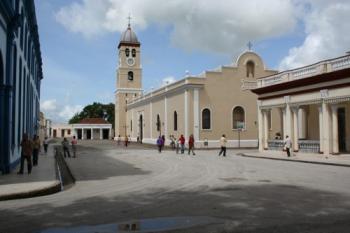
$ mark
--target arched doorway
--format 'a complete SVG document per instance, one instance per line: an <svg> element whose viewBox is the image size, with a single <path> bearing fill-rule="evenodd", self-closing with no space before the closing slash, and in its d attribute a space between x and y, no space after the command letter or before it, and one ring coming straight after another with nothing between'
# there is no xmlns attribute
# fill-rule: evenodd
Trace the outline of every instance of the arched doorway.
<svg viewBox="0 0 350 233"><path fill-rule="evenodd" d="M142 144L143 136L143 116L142 113L139 117L139 139Z"/></svg>

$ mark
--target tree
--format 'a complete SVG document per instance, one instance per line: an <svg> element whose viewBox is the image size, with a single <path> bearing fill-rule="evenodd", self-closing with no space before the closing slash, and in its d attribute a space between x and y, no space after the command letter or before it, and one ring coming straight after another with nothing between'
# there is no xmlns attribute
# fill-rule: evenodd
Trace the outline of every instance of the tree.
<svg viewBox="0 0 350 233"><path fill-rule="evenodd" d="M106 119L109 123L111 123L113 128L114 128L115 110L114 112L115 106L113 103L105 104L94 102L95 103L85 106L84 108L80 113L76 113L69 121L69 124L79 123L82 119L87 118L102 118Z"/></svg>

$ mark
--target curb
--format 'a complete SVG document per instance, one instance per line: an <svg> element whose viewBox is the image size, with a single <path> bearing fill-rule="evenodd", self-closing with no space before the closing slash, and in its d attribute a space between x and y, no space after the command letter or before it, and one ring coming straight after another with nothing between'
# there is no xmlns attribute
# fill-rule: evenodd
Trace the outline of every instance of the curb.
<svg viewBox="0 0 350 233"><path fill-rule="evenodd" d="M258 156L250 155L243 153L237 153L236 155L244 157L253 158L265 159L274 160L284 161L293 162L306 163L322 165L334 166L345 167L350 167L350 164L343 164L327 162L323 162L311 161L297 159L293 160L285 158L278 158L268 157Z"/></svg>
<svg viewBox="0 0 350 233"><path fill-rule="evenodd" d="M56 173L60 181L61 188L62 192L65 188L68 188L75 184L76 179L75 178L69 166L65 160L62 154L62 150L61 147L55 147L55 151L56 169Z"/></svg>
<svg viewBox="0 0 350 233"><path fill-rule="evenodd" d="M56 172L56 181L54 181L49 185L45 187L40 188L28 191L14 193L8 194L0 195L0 201L1 201L30 198L35 197L49 195L62 191L66 188L70 187L75 184L75 179L68 165L64 159L62 155L60 150L55 149L54 164Z"/></svg>
<svg viewBox="0 0 350 233"><path fill-rule="evenodd" d="M32 190L31 191L15 193L11 194L7 194L0 196L0 201L10 200L19 199L30 198L39 196L43 196L53 194L58 192L61 191L61 184L58 180L51 185L40 189Z"/></svg>

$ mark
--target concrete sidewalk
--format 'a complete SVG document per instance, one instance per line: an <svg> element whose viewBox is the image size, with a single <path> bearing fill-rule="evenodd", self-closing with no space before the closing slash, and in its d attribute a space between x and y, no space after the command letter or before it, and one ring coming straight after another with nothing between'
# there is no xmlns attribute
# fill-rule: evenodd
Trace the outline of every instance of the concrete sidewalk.
<svg viewBox="0 0 350 233"><path fill-rule="evenodd" d="M322 154L294 152L291 157L287 157L286 152L280 151L268 151L260 152L256 150L251 151L247 150L245 151L237 152L236 154L241 156L248 157L265 159L278 160L296 162L310 163L317 164L337 166L350 167L350 154L334 155L324 155Z"/></svg>
<svg viewBox="0 0 350 233"><path fill-rule="evenodd" d="M32 171L30 175L27 174L27 165L25 161L24 168L24 174L21 175L17 174L20 165L14 170L9 174L4 175L0 175L0 201L5 200L17 199L22 198L26 198L50 194L57 192L61 190L61 183L58 179L56 173L56 164L54 156L53 144L50 144L48 153L46 156L42 151L39 156L38 166L33 167Z"/></svg>

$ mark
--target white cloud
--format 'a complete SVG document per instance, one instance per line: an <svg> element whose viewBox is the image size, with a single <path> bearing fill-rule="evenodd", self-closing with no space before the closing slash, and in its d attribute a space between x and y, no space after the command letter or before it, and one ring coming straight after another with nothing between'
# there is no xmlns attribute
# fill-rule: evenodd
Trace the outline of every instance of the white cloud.
<svg viewBox="0 0 350 233"><path fill-rule="evenodd" d="M281 61L280 66L281 69L288 69L310 64L321 60L343 55L345 55L345 52L350 50L350 33L348 24L350 21L350 1L310 1L309 4L310 9L304 16L305 29L306 37L302 44L302 45L291 48L288 55Z"/></svg>
<svg viewBox="0 0 350 233"><path fill-rule="evenodd" d="M66 105L66 107L65 105L61 111L60 111L58 115L63 119L67 119L68 120L75 115L75 114L80 112L83 108L81 105L69 106L71 105Z"/></svg>
<svg viewBox="0 0 350 233"><path fill-rule="evenodd" d="M75 2L60 9L56 14L56 20L70 31L80 33L87 37L92 37L108 32L121 32L126 29L127 17L130 12L133 16L132 23L133 27L139 29L145 29L148 25L153 24L168 26L172 27L171 42L175 45L186 50L192 50L196 49L204 51L211 51L222 53L238 53L246 44L249 40L260 40L278 36L291 32L294 28L297 22L296 7L292 0L276 0L272 2L269 0L253 0L247 1L233 0L229 1L225 0L204 0L200 1L194 0L175 0L171 1L157 0L145 0L141 1L137 0L98 0L84 0L79 3Z"/></svg>
<svg viewBox="0 0 350 233"><path fill-rule="evenodd" d="M53 122L58 123L66 123L75 114L79 112L83 109L83 106L79 105L65 105L58 103L56 99L51 99L47 100L43 100L40 105L41 111L43 111L46 118L51 119Z"/></svg>
<svg viewBox="0 0 350 233"><path fill-rule="evenodd" d="M164 77L166 78L162 79L162 83L161 86L165 86L169 84L174 83L176 81L175 77L171 76L167 76L169 77Z"/></svg>
<svg viewBox="0 0 350 233"><path fill-rule="evenodd" d="M46 100L41 103L41 110L44 111L53 111L57 109L57 103L56 99L52 99L50 100Z"/></svg>

